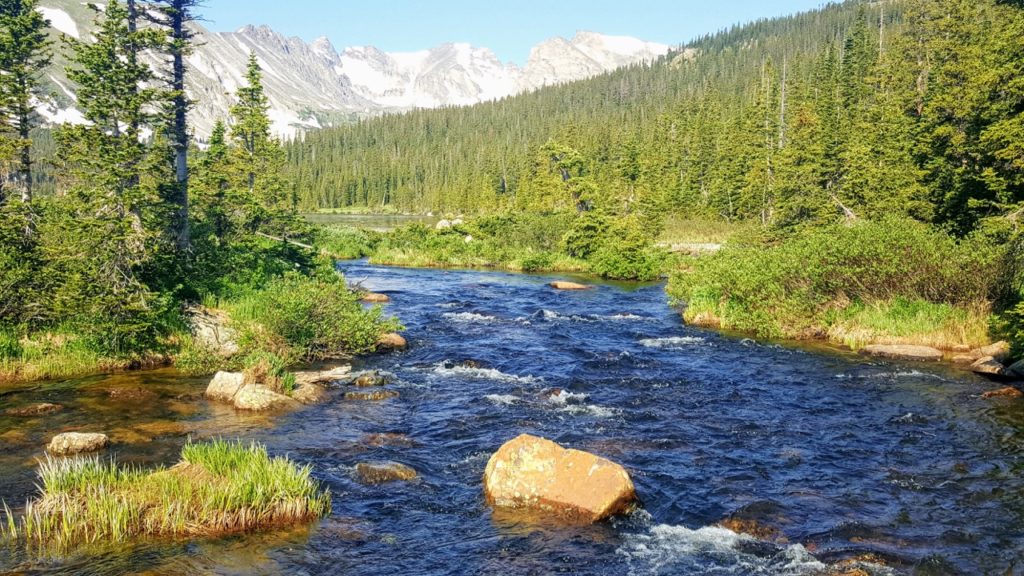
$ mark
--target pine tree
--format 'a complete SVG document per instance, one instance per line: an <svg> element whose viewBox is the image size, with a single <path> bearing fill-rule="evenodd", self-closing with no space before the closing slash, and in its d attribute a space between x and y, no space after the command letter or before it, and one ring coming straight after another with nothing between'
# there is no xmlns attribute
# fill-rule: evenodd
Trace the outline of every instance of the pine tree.
<svg viewBox="0 0 1024 576"><path fill-rule="evenodd" d="M17 168L13 172L21 189L22 201L30 204L32 197L32 162L30 132L39 122L32 100L38 90L39 78L44 68L49 65L51 58L47 29L49 24L37 9L38 0L1 0L0 5L0 113L14 136L17 153ZM0 202L3 196L0 192Z"/></svg>

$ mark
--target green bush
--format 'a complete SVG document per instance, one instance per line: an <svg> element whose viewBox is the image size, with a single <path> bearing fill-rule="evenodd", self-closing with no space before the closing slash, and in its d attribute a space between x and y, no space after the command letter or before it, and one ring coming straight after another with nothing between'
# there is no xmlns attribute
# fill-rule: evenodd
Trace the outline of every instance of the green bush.
<svg viewBox="0 0 1024 576"><path fill-rule="evenodd" d="M0 326L0 360L11 360L20 358L23 353L23 348L21 344L19 336L16 330L12 328Z"/></svg>
<svg viewBox="0 0 1024 576"><path fill-rule="evenodd" d="M665 253L653 247L650 239L640 226L639 221L631 217L617 220L609 231L607 236L589 258L594 272L606 278L621 279L651 280L657 278L663 269L666 258Z"/></svg>
<svg viewBox="0 0 1024 576"><path fill-rule="evenodd" d="M605 240L609 227L608 219L604 215L594 211L581 213L574 221L572 225L562 238L562 244L566 253L574 257L586 259L596 252Z"/></svg>
<svg viewBox="0 0 1024 576"><path fill-rule="evenodd" d="M371 254L381 240L382 234L377 232L359 229L347 226L324 226L317 230L315 237L315 244L319 249L328 253L335 258L346 260L362 258Z"/></svg>
<svg viewBox="0 0 1024 576"><path fill-rule="evenodd" d="M190 376L201 376L213 374L224 367L225 360L218 355L216 351L199 345L189 336L174 357L174 366L183 374Z"/></svg>
<svg viewBox="0 0 1024 576"><path fill-rule="evenodd" d="M945 304L966 309L985 309L999 268L999 249L981 239L957 240L928 226L911 220L894 219L878 222L860 222L802 231L792 236L765 242L752 241L730 244L717 253L697 259L692 270L675 273L667 289L672 297L687 304L686 318L756 333L766 337L819 335L829 330L831 322L843 315L836 313L851 306L898 301ZM906 307L895 307L896 314Z"/></svg>
<svg viewBox="0 0 1024 576"><path fill-rule="evenodd" d="M271 352L288 360L315 360L362 353L372 350L381 334L402 328L395 319L384 317L380 307L364 308L359 301L359 296L350 290L339 275L310 277L292 273L272 281L262 290L251 292L228 306L232 319L240 325L240 344L247 350Z"/></svg>

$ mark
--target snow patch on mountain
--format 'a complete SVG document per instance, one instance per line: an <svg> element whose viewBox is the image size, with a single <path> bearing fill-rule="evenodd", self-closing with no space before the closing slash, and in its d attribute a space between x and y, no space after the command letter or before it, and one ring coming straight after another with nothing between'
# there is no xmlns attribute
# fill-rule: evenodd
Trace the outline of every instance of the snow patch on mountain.
<svg viewBox="0 0 1024 576"><path fill-rule="evenodd" d="M41 13L43 17L49 21L52 27L61 32L77 39L80 38L78 27L71 15L59 8L52 8L40 6L36 10Z"/></svg>

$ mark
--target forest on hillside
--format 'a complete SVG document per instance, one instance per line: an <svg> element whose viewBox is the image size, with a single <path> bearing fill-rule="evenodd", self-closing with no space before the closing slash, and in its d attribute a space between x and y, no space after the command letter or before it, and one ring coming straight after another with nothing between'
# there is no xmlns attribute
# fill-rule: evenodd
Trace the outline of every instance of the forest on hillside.
<svg viewBox="0 0 1024 576"><path fill-rule="evenodd" d="M692 217L756 221L776 227L896 213L939 225L962 236L992 218L1004 218L996 226L1013 226L1024 194L1021 117L1024 18L1018 5L994 1L889 0L882 2L849 1L798 15L752 23L701 38L654 63L627 68L591 79L466 108L413 111L311 133L287 146L290 167L301 207L308 209L356 206L412 212L485 213L509 209L551 209L579 196L593 205L616 211L646 210Z"/></svg>

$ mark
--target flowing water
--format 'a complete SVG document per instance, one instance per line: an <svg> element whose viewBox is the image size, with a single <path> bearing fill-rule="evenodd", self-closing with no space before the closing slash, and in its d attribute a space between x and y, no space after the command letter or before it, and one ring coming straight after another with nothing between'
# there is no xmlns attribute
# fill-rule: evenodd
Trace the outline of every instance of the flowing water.
<svg viewBox="0 0 1024 576"><path fill-rule="evenodd" d="M356 367L393 373L399 397L377 402L333 400L289 414L253 417L209 403L200 396L206 381L158 371L25 386L0 391L0 409L46 401L65 405L63 412L36 418L0 417L0 497L14 504L34 494L34 462L50 434L75 428L110 432L118 460L146 464L173 462L186 437L252 437L312 468L333 495L333 515L317 524L283 532L187 542L146 542L55 557L29 558L0 548L0 567L24 573L169 574L632 574L791 575L818 574L835 561L869 552L890 568L869 568L875 574L1020 574L1024 552L1024 401L979 398L993 384L944 366L880 362L844 353L764 344L683 326L658 285L604 285L587 292L557 292L544 286L551 278L500 273L379 268L357 262L340 264L350 281L393 296L388 308L406 323L409 350L365 359ZM632 474L643 506L631 516L587 527L563 527L489 509L482 498L481 475L489 455L505 441L526 431L621 462ZM416 481L366 487L353 477L355 463L389 459L413 466L421 475ZM768 544L715 526L726 517L748 518L780 530L786 540ZM402 434L398 442L370 442L367 434Z"/></svg>

